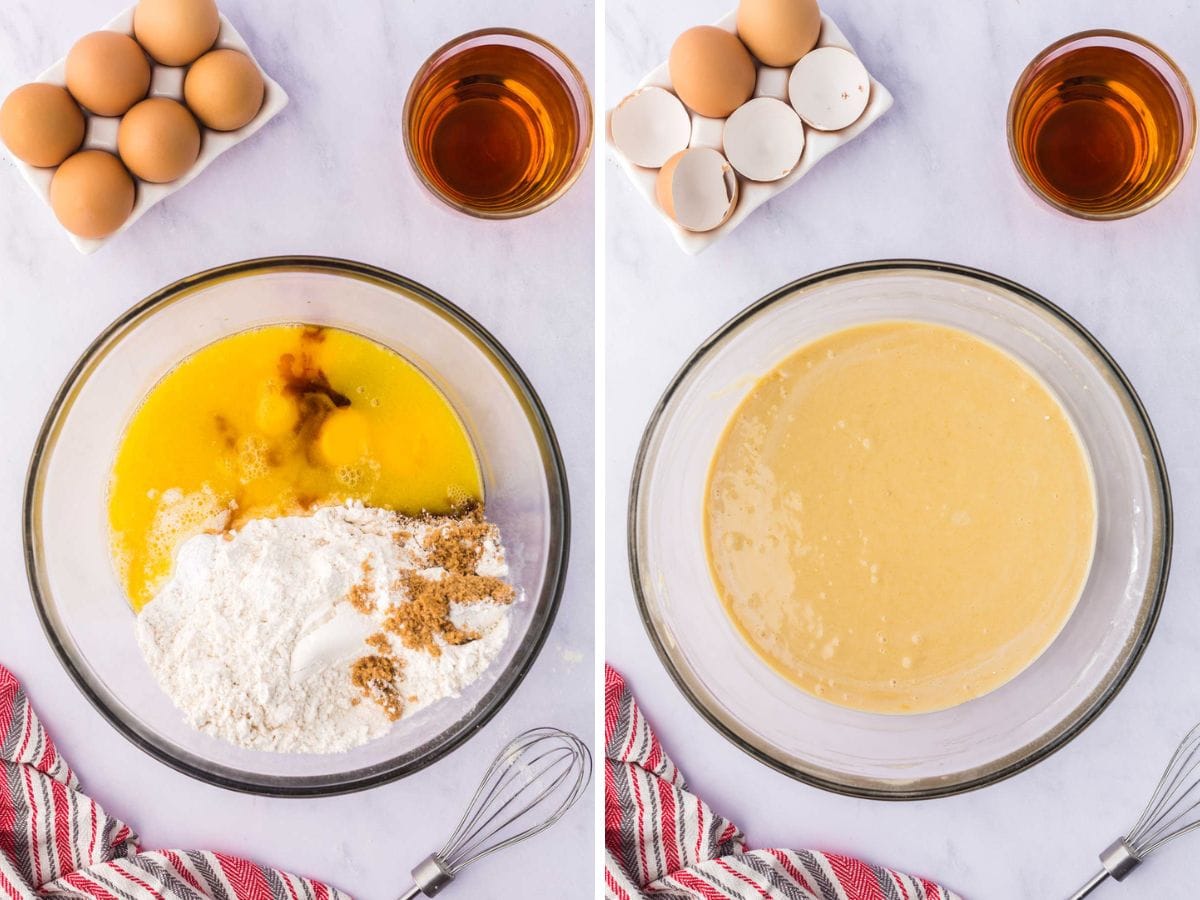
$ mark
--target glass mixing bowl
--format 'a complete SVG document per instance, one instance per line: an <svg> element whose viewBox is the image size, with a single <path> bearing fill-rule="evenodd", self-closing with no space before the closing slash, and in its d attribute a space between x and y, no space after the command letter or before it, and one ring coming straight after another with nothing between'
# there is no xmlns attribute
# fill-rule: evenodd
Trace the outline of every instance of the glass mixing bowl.
<svg viewBox="0 0 1200 900"><path fill-rule="evenodd" d="M350 261L307 257L282 257L242 262L207 271L168 286L131 309L102 333L76 364L52 404L35 446L25 493L23 540L32 595L50 642L80 689L114 727L153 756L189 775L222 787L270 795L323 795L366 788L413 773L444 756L481 728L512 694L540 650L558 607L567 562L569 517L565 472L552 428L532 387L511 357L478 323L429 289L393 273ZM195 350L233 333L274 323L310 323L350 330L390 347L420 368L444 393L465 423L481 463L489 516L504 532L513 582L525 591L525 600L512 608L512 632L498 659L459 698L442 701L405 720L383 738L347 753L311 756L247 751L193 730L152 678L135 641L133 613L116 578L110 556L106 510L107 483L117 444L133 411L157 381Z"/></svg>
<svg viewBox="0 0 1200 900"><path fill-rule="evenodd" d="M1127 680L1148 643L1162 603L1171 553L1171 504L1166 472L1152 427L1131 385L1102 346L1062 310L1025 288L993 275L948 264L918 261L879 261L829 270L785 286L739 314L700 347L674 379L651 417L637 457L629 508L629 546L633 584L642 617L660 657L683 693L710 723L743 750L794 778L840 793L883 799L920 799L959 793L1011 776L1065 745L1099 714ZM1078 607L1053 645L1018 677L987 695L945 711L919 715L880 715L838 707L804 692L767 665L738 634L722 607L710 577L701 525L706 478L713 451L732 413L757 380L798 347L847 326L888 319L921 320L965 329L1006 350L1042 377L1072 416L1095 469L1098 509L1096 556Z"/></svg>

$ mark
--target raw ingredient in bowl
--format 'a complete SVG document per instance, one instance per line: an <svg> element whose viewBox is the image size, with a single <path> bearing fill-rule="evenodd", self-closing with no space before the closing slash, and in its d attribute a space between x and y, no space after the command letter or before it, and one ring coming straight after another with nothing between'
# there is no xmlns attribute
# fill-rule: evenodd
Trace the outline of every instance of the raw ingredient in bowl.
<svg viewBox="0 0 1200 900"><path fill-rule="evenodd" d="M552 199L577 173L579 156L590 120L569 83L574 78L564 58L559 66L550 61L554 53L511 35L493 42L472 40L438 52L415 79L406 104L406 141L413 164L433 192L453 205L477 214L504 216L533 210Z"/></svg>
<svg viewBox="0 0 1200 900"><path fill-rule="evenodd" d="M192 536L239 528L251 519L301 514L322 506L353 500L411 515L450 513L483 500L482 478L470 438L450 403L426 376L398 354L362 336L337 329L278 324L233 335L202 348L162 378L133 415L116 454L109 495L109 520L117 569L134 609L140 609L169 577L176 549Z"/></svg>
<svg viewBox="0 0 1200 900"><path fill-rule="evenodd" d="M137 618L137 638L155 679L196 730L252 750L301 753L340 753L386 734L395 723L440 700L456 696L480 676L501 650L509 630L509 606L517 596L505 579L508 571L498 529L477 510L455 517L407 517L357 504L319 509L314 515L255 520L229 535L199 535L181 547L175 575Z"/></svg>
<svg viewBox="0 0 1200 900"><path fill-rule="evenodd" d="M1017 676L1047 648L1066 624L1084 588L1096 540L1096 500L1089 459L1064 408L1036 376L1000 349L963 331L925 323L883 322L836 332L801 349L774 368L746 396L728 425L713 458L704 509L707 550L717 591L733 623L764 661L808 692L839 705L880 713L914 713L945 709L989 692Z"/></svg>

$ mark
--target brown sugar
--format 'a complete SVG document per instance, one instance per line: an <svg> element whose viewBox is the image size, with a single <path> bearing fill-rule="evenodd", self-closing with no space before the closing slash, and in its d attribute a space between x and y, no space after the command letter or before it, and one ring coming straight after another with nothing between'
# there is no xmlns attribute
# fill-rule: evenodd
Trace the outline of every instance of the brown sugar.
<svg viewBox="0 0 1200 900"><path fill-rule="evenodd" d="M436 566L456 575L473 575L484 552L484 543L497 537L495 526L485 521L482 508L477 506L464 512L460 519L430 532L424 539L424 546L431 566Z"/></svg>
<svg viewBox="0 0 1200 900"><path fill-rule="evenodd" d="M435 657L441 655L441 649L435 638L440 635L447 642L455 645L467 643L480 637L477 633L459 629L450 621L450 599L440 582L434 582L415 573L405 573L396 587L408 594L408 601L397 604L390 609L383 623L385 630L396 634L407 647L428 652Z"/></svg>
<svg viewBox="0 0 1200 900"><path fill-rule="evenodd" d="M384 621L384 629L397 635L407 647L440 656L442 651L436 639L439 635L448 644L459 645L480 639L476 631L458 628L450 618L451 603L468 604L489 600L504 604L511 603L515 598L515 589L499 578L484 576L452 574L448 571L438 580L426 578L416 573L406 573L395 587L407 594L408 600L392 607Z"/></svg>
<svg viewBox="0 0 1200 900"><path fill-rule="evenodd" d="M385 633L379 632L367 638L365 642L367 646L377 651L381 655L392 656L391 642Z"/></svg>
<svg viewBox="0 0 1200 900"><path fill-rule="evenodd" d="M392 641L397 638L406 648L441 657L444 645L458 646L481 639L480 632L456 626L450 615L455 604L468 605L487 601L507 605L516 599L516 590L501 578L475 574L489 542L499 543L498 528L485 520L482 508L475 504L456 518L428 517L424 522L430 527L420 543L419 565L438 570L436 579L412 570L401 573L389 589L397 599L384 615L380 630L364 640L369 654L356 661L351 668L351 680L365 698L379 705L394 722L402 716L406 703L418 703L417 697L401 693L403 661L397 657ZM362 564L362 580L352 587L345 598L361 615L377 616L379 611L373 602L372 566L369 560ZM399 545L408 545L416 535L410 529L397 529L392 536Z"/></svg>
<svg viewBox="0 0 1200 900"><path fill-rule="evenodd" d="M371 596L371 577L373 573L373 568L369 559L362 562L362 580L352 586L346 598L349 603L361 614L370 615L374 608Z"/></svg>
<svg viewBox="0 0 1200 900"><path fill-rule="evenodd" d="M402 717L404 704L398 683L402 664L395 657L388 655L369 655L356 660L351 667L351 681L362 693L364 697L377 704L393 723Z"/></svg>

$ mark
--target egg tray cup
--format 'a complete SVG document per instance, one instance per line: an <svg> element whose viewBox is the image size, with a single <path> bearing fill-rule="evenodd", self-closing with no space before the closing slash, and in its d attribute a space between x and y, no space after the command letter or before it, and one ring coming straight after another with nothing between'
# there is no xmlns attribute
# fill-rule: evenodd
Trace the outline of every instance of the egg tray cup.
<svg viewBox="0 0 1200 900"><path fill-rule="evenodd" d="M288 97L280 85L269 77L231 23L222 13L217 40L211 49L231 49L241 51L254 62L264 80L264 96L261 108L251 121L237 131L223 132L207 129L200 122L201 146L197 161L187 172L172 182L160 184L145 182L134 177L136 189L135 202L129 217L115 232L101 239L82 238L67 232L73 244L81 253L91 254L131 226L156 204L185 186L198 176L219 156L251 136L279 113L288 104ZM86 128L84 140L78 151L98 149L117 155L117 139L120 117L97 117L84 109ZM152 77L147 97L164 97L183 102L183 85L187 67L166 67L151 59ZM56 168L39 168L28 165L9 154L26 181L50 208L50 185ZM37 76L36 81L66 87L66 57ZM130 7L101 29L133 36L134 7Z"/></svg>
<svg viewBox="0 0 1200 900"><path fill-rule="evenodd" d="M611 125L612 108L606 114L607 142L629 179L660 216L674 235L677 244L688 254L698 254L736 228L760 206L800 180L826 155L861 134L893 105L893 96L883 85L871 75L869 101L862 115L851 125L838 131L820 131L804 123L804 147L799 161L790 174L774 182L752 181L735 172L738 183L738 199L734 211L726 222L711 231L693 232L683 228L662 210L656 198L657 169L640 167L629 161L613 141ZM754 98L767 97L778 99L789 105L788 82L792 69L766 67L756 60L757 76ZM688 108L692 126L690 148L708 147L723 153L723 135L725 120L700 116ZM857 55L848 40L829 16L822 14L820 36L816 47L839 47ZM642 79L637 88L660 87L675 93L667 63L663 63ZM736 35L736 9L715 23L717 27Z"/></svg>

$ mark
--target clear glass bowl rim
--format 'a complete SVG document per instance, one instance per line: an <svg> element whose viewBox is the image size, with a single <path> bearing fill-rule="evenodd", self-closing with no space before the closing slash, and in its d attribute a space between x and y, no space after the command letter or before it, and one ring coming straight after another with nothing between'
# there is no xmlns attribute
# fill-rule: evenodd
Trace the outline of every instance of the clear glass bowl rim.
<svg viewBox="0 0 1200 900"><path fill-rule="evenodd" d="M465 215L487 220L507 220L525 217L546 209L564 196L581 177L591 156L595 128L592 98L586 79L571 59L553 43L529 32L520 29L504 27L492 27L472 31L452 39L431 53L415 74L407 92L402 114L403 140L407 158L413 171L423 188L437 200ZM429 74L435 63L463 44L489 37L506 37L526 42L551 55L560 62L570 75L582 97L580 142L576 161L565 179L554 192L532 206L509 211L496 212L476 209L457 201L441 192L429 179L417 161L413 148L410 121L415 89Z"/></svg>
<svg viewBox="0 0 1200 900"><path fill-rule="evenodd" d="M981 270L953 263L918 259L879 259L825 269L782 286L742 310L705 339L680 368L659 399L646 426L634 461L627 510L627 550L630 577L641 621L659 659L680 692L707 723L739 749L769 767L796 780L836 794L874 800L901 801L926 800L958 795L1001 782L1022 772L1057 752L1085 730L1111 703L1137 667L1154 632L1165 597L1171 561L1173 538L1173 506L1168 476L1159 441L1144 406L1130 381L1102 344L1070 314L1046 298L1016 282ZM654 438L673 397L693 369L759 313L778 302L805 302L793 294L841 278L903 272L946 273L1011 292L1050 313L1094 350L1108 369L1116 388L1125 392L1137 416L1133 424L1143 428L1153 457L1147 463L1153 490L1159 494L1162 512L1161 553L1152 570L1156 576L1148 587L1151 605L1142 629L1126 650L1122 666L1088 710L1076 722L1033 751L994 772L949 783L939 782L907 789L871 788L822 777L786 764L745 741L690 688L685 675L675 665L661 636L657 633L646 595L639 551L639 507L641 488Z"/></svg>
<svg viewBox="0 0 1200 900"><path fill-rule="evenodd" d="M77 360L54 397L36 439L27 472L22 505L22 543L29 589L44 633L61 664L84 696L111 726L141 750L171 768L207 784L239 792L272 797L319 797L351 793L377 787L416 773L450 754L481 730L510 699L538 657L556 617L564 589L570 546L570 499L565 466L556 435L538 395L517 363L489 331L449 300L416 281L377 266L342 258L313 255L281 255L240 261L205 270L171 283L134 305L105 328ZM221 282L275 272L317 272L366 281L410 301L421 302L479 344L492 359L521 400L540 445L545 449L552 534L558 534L558 546L550 548L550 561L537 603L544 607L529 629L533 638L522 657L515 658L491 692L493 698L456 727L458 733L433 751L403 765L392 761L333 780L325 776L319 778L255 780L222 775L188 763L146 739L105 702L104 693L90 682L86 665L55 631L41 585L34 518L39 500L42 468L79 382L128 328L192 293Z"/></svg>
<svg viewBox="0 0 1200 900"><path fill-rule="evenodd" d="M1135 216L1155 206L1171 194L1187 174L1195 152L1198 134L1196 101L1189 80L1174 59L1157 45L1133 33L1114 29L1091 29L1065 36L1039 51L1022 71L1014 85L1006 115L1006 136L1013 165L1027 187L1035 196L1061 212L1076 218L1092 221L1112 221ZM1049 195L1036 184L1020 159L1015 131L1015 121L1021 93L1034 74L1051 55L1073 44L1083 44L1093 39L1104 39L1127 42L1139 46L1160 61L1163 68L1168 69L1180 81L1184 96L1176 98L1182 105L1181 113L1190 125L1191 137L1183 151L1172 176L1154 195L1136 206L1125 210L1099 213L1076 209Z"/></svg>

